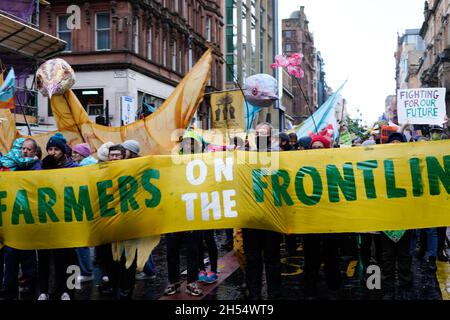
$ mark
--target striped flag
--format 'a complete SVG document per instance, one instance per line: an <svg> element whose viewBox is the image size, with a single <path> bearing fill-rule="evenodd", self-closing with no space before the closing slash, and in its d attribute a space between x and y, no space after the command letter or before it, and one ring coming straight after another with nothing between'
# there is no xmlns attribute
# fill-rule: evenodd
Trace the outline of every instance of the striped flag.
<svg viewBox="0 0 450 320"><path fill-rule="evenodd" d="M14 70L12 67L6 78L3 82L0 87L0 108L7 108L11 109L15 107L15 101L14 97L15 87L15 77Z"/></svg>

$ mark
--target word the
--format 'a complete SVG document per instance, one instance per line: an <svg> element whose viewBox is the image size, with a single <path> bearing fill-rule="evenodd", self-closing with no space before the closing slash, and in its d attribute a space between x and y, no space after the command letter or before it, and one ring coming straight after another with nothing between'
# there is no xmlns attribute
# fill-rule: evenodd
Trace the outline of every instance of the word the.
<svg viewBox="0 0 450 320"><path fill-rule="evenodd" d="M216 191L211 192L191 193L182 194L181 198L186 204L186 217L188 221L193 221L195 218L195 210L196 204L200 205L202 220L205 221L210 221L210 211L212 211L213 220L218 220L222 219L222 213L224 218L234 218L238 216L237 212L232 208L236 207L236 201L231 198L236 196L236 191L231 189L220 192ZM186 180L193 186L199 186L205 183L208 173L207 165L201 160L197 159L188 163L186 167ZM216 182L222 182L222 177L227 181L233 181L233 158L226 158L224 163L223 159L217 158L214 161L214 176ZM195 171L199 171L196 176ZM201 202L198 204L198 199Z"/></svg>

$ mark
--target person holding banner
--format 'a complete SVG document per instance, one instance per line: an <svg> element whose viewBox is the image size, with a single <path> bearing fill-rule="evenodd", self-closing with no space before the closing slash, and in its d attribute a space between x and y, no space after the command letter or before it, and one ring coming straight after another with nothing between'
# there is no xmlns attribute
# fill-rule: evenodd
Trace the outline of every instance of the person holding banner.
<svg viewBox="0 0 450 320"><path fill-rule="evenodd" d="M199 251L200 235L198 231L186 231L186 232L167 233L165 237L167 248L167 261L169 284L165 290L164 295L170 296L180 292L180 256L181 246L185 243L187 247L187 280L186 293L193 296L199 296L203 295L203 291L198 287L198 263ZM203 148L203 144L198 140L192 137L185 137L180 143L180 154L192 154L202 152Z"/></svg>
<svg viewBox="0 0 450 320"><path fill-rule="evenodd" d="M250 229L242 229L244 247L244 251L246 258L246 275L248 292L249 292L248 298L251 300L261 300L263 265L265 265L265 272L267 283L268 299L279 299L281 296L282 283L281 278L280 245L282 240L282 235L276 232L264 230ZM272 137L273 127L268 123L261 123L256 128L256 144L258 152L267 152L276 151L272 146Z"/></svg>
<svg viewBox="0 0 450 320"><path fill-rule="evenodd" d="M395 297L395 286L396 274L398 274L399 282L400 286L399 299L404 300L409 299L411 293L412 279L411 265L412 261L410 254L411 241L412 235L412 230L397 230L395 231L383 231L381 236L382 258L381 270L383 289L383 300L393 300ZM397 132L390 135L388 139L388 143L403 143L407 141L403 134Z"/></svg>
<svg viewBox="0 0 450 320"><path fill-rule="evenodd" d="M339 234L306 234L304 237L304 252L305 256L304 273L304 283L303 290L306 296L310 298L317 296L317 283L319 276L320 267L323 259L325 260L325 271L326 281L328 288L334 291L338 290L341 285L342 279L339 267L338 245L339 241ZM322 149L327 149L331 148L331 141L323 135L319 134L312 137L311 144L311 149L315 150Z"/></svg>
<svg viewBox="0 0 450 320"><path fill-rule="evenodd" d="M1 298L5 300L14 300L18 299L19 291L19 266L22 272L23 288L28 292L32 292L35 284L37 271L37 259L35 250L21 250L6 246L4 248L4 264L5 262L3 289L1 292ZM41 164L36 155L38 146L35 140L19 138L14 143L15 148L21 151L14 156L11 156L15 153L11 150L8 154L10 154L10 160L13 160L15 172L16 171L42 170ZM29 161L24 160L29 159Z"/></svg>
<svg viewBox="0 0 450 320"><path fill-rule="evenodd" d="M84 247L82 248L76 248L76 251L79 264L81 270L81 274L78 279L81 282L88 282L94 280L93 271L93 264L91 258L91 249L88 247ZM90 147L88 143L82 143L74 146L72 150L72 160L77 163L81 166L86 166L96 164L98 161L91 155L91 151Z"/></svg>
<svg viewBox="0 0 450 320"><path fill-rule="evenodd" d="M438 241L437 246L437 259L442 262L448 262L449 260L446 255L446 251L445 249L447 236L446 235L447 227L438 227L437 230ZM437 126L433 126L430 130L430 137L432 141L441 140L445 139L445 128L448 123L448 118L446 115L443 127Z"/></svg>
<svg viewBox="0 0 450 320"><path fill-rule="evenodd" d="M74 291L67 288L67 280L69 276L67 272L69 266L77 263L75 248L66 248L64 249L54 249L38 250L38 272L39 288L40 294L37 300L50 300L49 292L50 268L51 257L53 257L55 273L54 278L57 296L62 300L72 300ZM66 153L67 147L67 141L61 133L57 133L48 140L46 148L48 155L42 160L42 166L44 170L79 167L71 160Z"/></svg>

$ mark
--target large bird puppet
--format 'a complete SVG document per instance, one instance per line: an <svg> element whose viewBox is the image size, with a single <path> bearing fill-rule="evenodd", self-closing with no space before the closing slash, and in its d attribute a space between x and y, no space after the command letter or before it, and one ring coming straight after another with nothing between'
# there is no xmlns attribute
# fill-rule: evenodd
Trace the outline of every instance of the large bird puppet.
<svg viewBox="0 0 450 320"><path fill-rule="evenodd" d="M71 89L75 81L74 72L68 63L62 59L56 59L50 60L40 66L37 72L37 85L42 94L50 98L53 113L59 132L64 135L70 146L80 143L88 143L94 153L103 144L109 141L119 143L132 138L140 143L142 155L163 154L170 154L178 145L179 137L189 125L204 95L204 90L210 75L210 69L212 61L212 50L209 49L180 83L169 97L157 111L145 118L126 126L111 128L95 124L89 118L85 110ZM137 254L137 265L138 271L142 269L149 255L159 242L160 235L146 238L114 242L112 248L114 259L118 261L124 252L127 259L126 267L130 266ZM9 110L0 109L0 119L4 119L0 124L0 151L4 154L9 150L16 138L24 137L16 129L14 120ZM32 136L44 151L47 141L57 132L50 132L45 134Z"/></svg>

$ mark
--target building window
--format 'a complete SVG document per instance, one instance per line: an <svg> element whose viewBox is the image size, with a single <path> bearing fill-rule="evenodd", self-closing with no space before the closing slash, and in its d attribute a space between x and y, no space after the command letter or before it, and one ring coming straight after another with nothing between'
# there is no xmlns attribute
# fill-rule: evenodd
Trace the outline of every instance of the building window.
<svg viewBox="0 0 450 320"><path fill-rule="evenodd" d="M74 93L82 105L90 116L104 115L104 103L103 88L94 88L92 89L73 89Z"/></svg>
<svg viewBox="0 0 450 320"><path fill-rule="evenodd" d="M288 39L296 38L295 37L296 33L297 32L292 30L288 30L283 32L284 33L284 37Z"/></svg>
<svg viewBox="0 0 450 320"><path fill-rule="evenodd" d="M133 40L134 48L133 48L135 53L138 54L139 54L139 18L136 18L133 31Z"/></svg>
<svg viewBox="0 0 450 320"><path fill-rule="evenodd" d="M206 28L206 32L205 37L207 41L211 42L211 18L212 17L208 16L206 18L206 25L205 23Z"/></svg>
<svg viewBox="0 0 450 320"><path fill-rule="evenodd" d="M148 116L151 114L163 104L165 100L159 97L154 96L140 91L138 91L138 111L137 111L139 120L140 119Z"/></svg>
<svg viewBox="0 0 450 320"><path fill-rule="evenodd" d="M179 66L178 64L179 68L179 73L183 74L183 52L181 47L180 45L179 52Z"/></svg>
<svg viewBox="0 0 450 320"><path fill-rule="evenodd" d="M163 54L162 58L163 66L167 67L167 40L165 39L163 39L163 47L162 50L163 48L162 56Z"/></svg>
<svg viewBox="0 0 450 320"><path fill-rule="evenodd" d="M58 16L57 19L57 35L60 39L65 41L66 42L66 46L65 47L64 52L70 52L72 49L72 34L71 30L67 27L67 21L69 17L69 15L66 15L62 16Z"/></svg>
<svg viewBox="0 0 450 320"><path fill-rule="evenodd" d="M172 59L172 70L177 71L177 42L175 41L173 42Z"/></svg>
<svg viewBox="0 0 450 320"><path fill-rule="evenodd" d="M287 53L296 51L296 47L295 44L286 44L285 47L285 52Z"/></svg>
<svg viewBox="0 0 450 320"><path fill-rule="evenodd" d="M238 57L237 46L238 48L237 35L238 35L237 28L238 18L237 5L235 0L226 0L226 15L225 20L226 24L225 28L226 62L226 82L233 82L235 78L238 74L237 65ZM243 38L242 42L244 43L247 41ZM244 31L246 29L245 24L243 27Z"/></svg>
<svg viewBox="0 0 450 320"><path fill-rule="evenodd" d="M97 13L96 16L95 26L96 30L96 49L97 51L102 50L110 50L110 17L109 13Z"/></svg>
<svg viewBox="0 0 450 320"><path fill-rule="evenodd" d="M153 41L152 37L153 37L152 27L150 26L148 30L147 47L147 56L149 60L151 60L153 59L153 55L152 54L153 50L152 45L153 47Z"/></svg>

